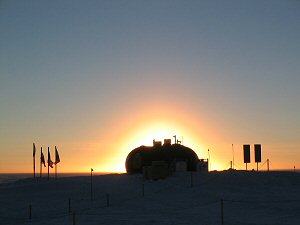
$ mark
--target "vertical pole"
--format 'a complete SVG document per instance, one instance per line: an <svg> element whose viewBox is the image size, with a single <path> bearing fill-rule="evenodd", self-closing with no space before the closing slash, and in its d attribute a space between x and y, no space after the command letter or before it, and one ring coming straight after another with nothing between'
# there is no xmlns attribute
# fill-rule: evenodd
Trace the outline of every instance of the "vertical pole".
<svg viewBox="0 0 300 225"><path fill-rule="evenodd" d="M33 172L34 178L36 177L35 174L35 154L33 157L33 166L34 174Z"/></svg>
<svg viewBox="0 0 300 225"><path fill-rule="evenodd" d="M258 171L258 161L257 163L257 173Z"/></svg>
<svg viewBox="0 0 300 225"><path fill-rule="evenodd" d="M106 196L107 203L107 207L109 207L110 203L110 197L108 193Z"/></svg>
<svg viewBox="0 0 300 225"><path fill-rule="evenodd" d="M29 208L29 218L31 221L32 217L32 207L30 203Z"/></svg>
<svg viewBox="0 0 300 225"><path fill-rule="evenodd" d="M93 170L91 167L91 202L93 199L93 185L92 174Z"/></svg>
<svg viewBox="0 0 300 225"><path fill-rule="evenodd" d="M36 175L35 177L36 173L35 175L36 170L35 161L36 150L35 143L33 143L33 176L35 179Z"/></svg>
<svg viewBox="0 0 300 225"><path fill-rule="evenodd" d="M69 197L68 202L68 212L71 213L71 199Z"/></svg>
<svg viewBox="0 0 300 225"><path fill-rule="evenodd" d="M57 164L55 162L55 180L57 180Z"/></svg>
<svg viewBox="0 0 300 225"><path fill-rule="evenodd" d="M40 179L42 176L42 148L41 146L41 151L40 164Z"/></svg>
<svg viewBox="0 0 300 225"><path fill-rule="evenodd" d="M267 159L267 170L269 173L269 159Z"/></svg>
<svg viewBox="0 0 300 225"><path fill-rule="evenodd" d="M50 156L49 153L49 146L48 149L48 158L47 162L48 166L48 173L47 171L48 175L47 178L49 181L49 168L50 170L49 165Z"/></svg>
<svg viewBox="0 0 300 225"><path fill-rule="evenodd" d="M232 150L233 156L232 165L232 169L234 169L234 148L232 143Z"/></svg>
<svg viewBox="0 0 300 225"><path fill-rule="evenodd" d="M47 170L48 168L47 176L47 180L49 180L49 163L48 161Z"/></svg>
<svg viewBox="0 0 300 225"><path fill-rule="evenodd" d="M224 212L223 199L221 199L221 224L223 225L224 223Z"/></svg>
<svg viewBox="0 0 300 225"><path fill-rule="evenodd" d="M208 171L212 170L211 169L210 158L210 150L208 148L208 168L209 166Z"/></svg>

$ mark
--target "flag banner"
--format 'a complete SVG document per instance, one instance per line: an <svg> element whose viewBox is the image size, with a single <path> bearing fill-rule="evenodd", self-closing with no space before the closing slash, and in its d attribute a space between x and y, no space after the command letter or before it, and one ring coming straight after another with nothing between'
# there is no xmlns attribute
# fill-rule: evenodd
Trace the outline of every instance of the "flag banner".
<svg viewBox="0 0 300 225"><path fill-rule="evenodd" d="M33 157L35 157L36 151L35 143L33 143Z"/></svg>
<svg viewBox="0 0 300 225"><path fill-rule="evenodd" d="M55 163L53 164L58 164L60 161L60 159L58 151L55 145Z"/></svg>
<svg viewBox="0 0 300 225"><path fill-rule="evenodd" d="M48 164L52 169L53 167L53 163L51 159L49 147L48 149Z"/></svg>
<svg viewBox="0 0 300 225"><path fill-rule="evenodd" d="M46 165L44 155L41 149L41 164L45 165L43 166L46 167Z"/></svg>

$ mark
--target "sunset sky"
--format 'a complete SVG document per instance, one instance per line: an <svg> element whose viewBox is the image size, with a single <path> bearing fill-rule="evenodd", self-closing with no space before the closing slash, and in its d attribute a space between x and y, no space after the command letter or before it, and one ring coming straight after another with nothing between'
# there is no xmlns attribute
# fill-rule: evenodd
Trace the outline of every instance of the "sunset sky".
<svg viewBox="0 0 300 225"><path fill-rule="evenodd" d="M145 1L138 0L60 1L31 1L1 0L0 8L0 172L32 172L32 143L36 144L39 153L41 145L45 156L48 145L54 159L54 145L58 147L61 160L58 171L69 172L87 172L92 168L99 172L125 172L125 158L132 149L141 145L151 145L153 139L162 141L175 135L198 154L199 158L208 158L208 149L210 149L211 169L228 169L234 153L236 169L244 169L242 144L251 144L251 157L254 162L254 144L262 144L262 161L270 159L271 169L285 169L300 168L300 1L294 0L238 1L192 1L163 0ZM252 162L248 169L257 168Z"/></svg>

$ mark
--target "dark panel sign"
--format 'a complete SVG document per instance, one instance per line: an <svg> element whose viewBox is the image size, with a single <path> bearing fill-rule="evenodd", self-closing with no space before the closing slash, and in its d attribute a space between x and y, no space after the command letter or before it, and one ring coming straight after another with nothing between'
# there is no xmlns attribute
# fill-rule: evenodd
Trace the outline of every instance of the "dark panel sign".
<svg viewBox="0 0 300 225"><path fill-rule="evenodd" d="M261 145L260 144L256 144L254 145L255 155L255 162L261 162Z"/></svg>
<svg viewBox="0 0 300 225"><path fill-rule="evenodd" d="M245 145L243 146L244 152L244 163L250 163L250 145Z"/></svg>

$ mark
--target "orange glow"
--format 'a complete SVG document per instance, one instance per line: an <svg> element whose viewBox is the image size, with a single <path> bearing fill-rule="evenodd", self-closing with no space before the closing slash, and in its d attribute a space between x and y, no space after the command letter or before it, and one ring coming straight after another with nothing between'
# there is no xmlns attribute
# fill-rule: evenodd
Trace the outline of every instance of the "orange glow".
<svg viewBox="0 0 300 225"><path fill-rule="evenodd" d="M123 114L117 113L111 116L115 119L111 120L104 124L98 124L89 135L91 137L81 140L75 141L71 140L59 148L62 162L59 165L59 171L64 172L89 172L91 167L96 172L112 172L121 173L126 172L125 167L125 160L130 151L142 145L153 146L153 139L163 142L166 139L171 139L172 143L175 143L174 134L177 138L184 145L194 150L197 154L199 158L205 159L209 158L207 149L210 149L210 158L211 156L210 170L217 170L228 169L231 158L231 144L213 145L211 143L221 142L217 132L209 129L211 122L202 117L200 113L189 110L189 107L178 108L171 104L156 103L150 102L148 106L136 104L134 112L131 108L124 110ZM29 161L26 165L31 166ZM150 106L155 104L155 108Z"/></svg>
<svg viewBox="0 0 300 225"><path fill-rule="evenodd" d="M106 172L125 172L125 160L130 151L142 145L149 146L153 146L153 139L164 142L164 139L171 139L173 144L175 140L173 136L176 135L177 139L182 142L182 144L194 150L197 154L199 158L208 158L207 149L208 148L206 142L211 138L213 132L208 130L206 125L206 121L199 116L199 112L188 111L188 107L184 107L179 109L168 101L169 105L161 102L149 102L149 105L137 104L133 112L131 108L124 112L125 116L123 115L115 118L112 124L110 124L101 144L97 147L98 154L95 150L91 153L98 158L93 160L95 170ZM155 104L155 107L150 106Z"/></svg>
<svg viewBox="0 0 300 225"><path fill-rule="evenodd" d="M153 138L157 141L164 141L164 139L171 139L173 144L175 142L174 135L176 135L178 140L182 141L183 144L195 150L199 157L207 158L206 155L200 154L204 149L203 145L199 139L198 139L189 132L186 132L187 128L183 128L178 125L167 120L156 120L152 121L148 121L129 128L126 133L118 139L116 139L116 144L112 148L114 149L109 156L110 160L105 164L98 167L97 169L102 171L117 172L125 172L125 161L128 154L133 149L142 145L149 146L153 146Z"/></svg>

